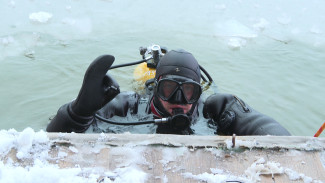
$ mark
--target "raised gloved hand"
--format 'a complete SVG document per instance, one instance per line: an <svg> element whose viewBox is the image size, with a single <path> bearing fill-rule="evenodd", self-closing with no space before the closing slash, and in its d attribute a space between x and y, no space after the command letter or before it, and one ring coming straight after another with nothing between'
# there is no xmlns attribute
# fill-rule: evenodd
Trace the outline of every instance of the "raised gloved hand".
<svg viewBox="0 0 325 183"><path fill-rule="evenodd" d="M79 116L85 117L89 117L95 114L95 112L101 108L107 103L113 99L116 95L120 93L119 86L117 82L110 76L106 74L109 69L113 63L115 59L112 55L104 55L100 56L93 61L88 68L85 74L82 86L78 95L75 101L73 101L70 107L71 112Z"/></svg>

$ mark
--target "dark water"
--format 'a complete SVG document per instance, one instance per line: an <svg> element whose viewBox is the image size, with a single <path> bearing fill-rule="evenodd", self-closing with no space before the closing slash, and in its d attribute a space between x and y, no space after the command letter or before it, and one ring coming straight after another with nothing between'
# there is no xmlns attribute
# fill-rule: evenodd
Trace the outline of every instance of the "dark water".
<svg viewBox="0 0 325 183"><path fill-rule="evenodd" d="M138 47L158 44L173 49L182 48L193 53L200 63L213 77L218 87L218 91L235 94L259 111L273 117L289 130L293 135L304 136L312 136L325 120L325 74L325 39L324 14L325 4L321 1L303 1L299 3L275 1L266 2L252 1L221 1L217 3L213 1L207 1L203 4L195 1L122 1L102 1L98 0L90 2L76 1L32 1L9 3L0 8L3 22L0 32L0 129L14 128L19 131L29 126L37 130L46 128L49 117L54 115L61 105L74 99L77 95L81 85L84 73L91 61L101 54L113 54L116 58L116 64L140 60ZM118 81L123 91L132 90L132 74L134 67L126 67L110 72ZM33 23L29 18L29 14L40 11L49 12L54 16L46 23Z"/></svg>

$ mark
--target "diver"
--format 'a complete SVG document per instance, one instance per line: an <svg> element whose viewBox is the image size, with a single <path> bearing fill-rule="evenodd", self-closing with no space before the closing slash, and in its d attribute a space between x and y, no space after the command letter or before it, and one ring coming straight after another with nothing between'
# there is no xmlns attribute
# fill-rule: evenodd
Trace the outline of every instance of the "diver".
<svg viewBox="0 0 325 183"><path fill-rule="evenodd" d="M162 56L156 68L156 72L151 96L147 96L148 100L142 103L143 96L135 92L120 92L119 86L115 79L106 73L111 67L115 59L112 55L104 55L99 57L92 62L86 71L81 89L76 99L60 107L56 115L48 125L46 130L49 132L75 132L82 133L86 131L92 126L92 129L107 120L117 117L125 118L129 115L134 116L141 114L150 115L154 118L155 126L155 133L168 134L182 134L184 135L195 134L194 124L199 117L207 119L214 127L214 134L223 135L276 135L289 136L290 134L286 129L273 119L256 111L235 95L220 93L216 93L209 96L204 100L202 98L201 73L199 64L192 54L184 50L171 50ZM93 132L99 132L94 129ZM147 107L140 107L144 105Z"/></svg>

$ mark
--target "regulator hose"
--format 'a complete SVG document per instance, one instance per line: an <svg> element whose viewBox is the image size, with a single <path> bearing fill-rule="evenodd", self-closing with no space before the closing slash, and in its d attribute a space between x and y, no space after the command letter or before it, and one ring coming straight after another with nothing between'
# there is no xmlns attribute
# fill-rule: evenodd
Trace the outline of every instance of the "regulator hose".
<svg viewBox="0 0 325 183"><path fill-rule="evenodd" d="M119 122L113 121L98 115L99 114L95 114L95 117L100 120L107 123L117 125L139 125L150 124L154 124L167 123L173 120L173 118L172 117L166 118L156 119L144 121L130 122L123 123L125 122Z"/></svg>
<svg viewBox="0 0 325 183"><path fill-rule="evenodd" d="M139 125L148 124L152 124L156 123L155 120L139 121L141 122L137 121L139 122L127 122L125 123L113 121L106 118L102 117L97 114L95 114L95 117L100 120L107 123L117 125Z"/></svg>
<svg viewBox="0 0 325 183"><path fill-rule="evenodd" d="M214 82L213 81L212 77L211 77L207 71L200 65L199 66L200 68L203 72L208 78L210 83ZM202 74L201 77L205 82L207 81L203 76Z"/></svg>
<svg viewBox="0 0 325 183"><path fill-rule="evenodd" d="M152 58L147 58L145 59L144 59L137 61L129 63L117 65L111 67L110 70L113 69L123 67L135 65L145 62L151 59ZM213 81L212 77L209 74L200 64L199 67L202 71L208 78L210 83L214 82ZM207 82L206 78L202 75L201 74L201 79L202 77L203 81Z"/></svg>
<svg viewBox="0 0 325 183"><path fill-rule="evenodd" d="M98 115L99 114L95 114L95 117L100 120L107 123L117 125L135 125L154 124L167 124L174 128L174 129L178 129L182 130L190 126L190 119L187 115L179 113L180 114L176 114L173 116L166 118L157 119L144 121L133 122L129 122L123 123L125 122L119 122L113 121Z"/></svg>
<svg viewBox="0 0 325 183"><path fill-rule="evenodd" d="M130 66L139 64L145 62L151 58L147 59L149 58L145 59L142 60L129 63L117 65L110 67L110 69L113 69L121 67Z"/></svg>

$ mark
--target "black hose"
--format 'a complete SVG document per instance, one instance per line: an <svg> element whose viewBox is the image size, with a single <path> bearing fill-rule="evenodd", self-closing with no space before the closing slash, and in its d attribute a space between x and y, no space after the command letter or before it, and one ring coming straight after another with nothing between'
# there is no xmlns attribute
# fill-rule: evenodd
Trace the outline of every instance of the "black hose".
<svg viewBox="0 0 325 183"><path fill-rule="evenodd" d="M212 84L213 80L206 70L200 65L199 66L200 68L208 78L209 79L209 83L210 81Z"/></svg>
<svg viewBox="0 0 325 183"><path fill-rule="evenodd" d="M121 67L129 66L139 64L147 61L149 59L145 59L138 61L124 64L116 65L109 68L112 69L113 69Z"/></svg>
<svg viewBox="0 0 325 183"><path fill-rule="evenodd" d="M119 68L121 67L130 66L142 63L147 61L149 59L142 59L142 60L134 62L124 64L116 65L109 68L111 69ZM199 67L204 73L208 78L210 83L214 82L213 81L213 80L206 70L200 65L199 66ZM201 74L201 78L202 78L204 82L207 82L206 78L202 75Z"/></svg>
<svg viewBox="0 0 325 183"><path fill-rule="evenodd" d="M110 124L119 125L138 125L149 124L153 124L156 122L153 120L144 121L138 122L130 122L124 123L113 121L110 120L102 117L97 114L95 114L95 117L102 121Z"/></svg>
<svg viewBox="0 0 325 183"><path fill-rule="evenodd" d="M145 83L146 88L147 87L151 84L155 82L155 78L150 78L152 79L148 79Z"/></svg>
<svg viewBox="0 0 325 183"><path fill-rule="evenodd" d="M207 82L206 78L202 75L201 76L202 80L205 82Z"/></svg>

